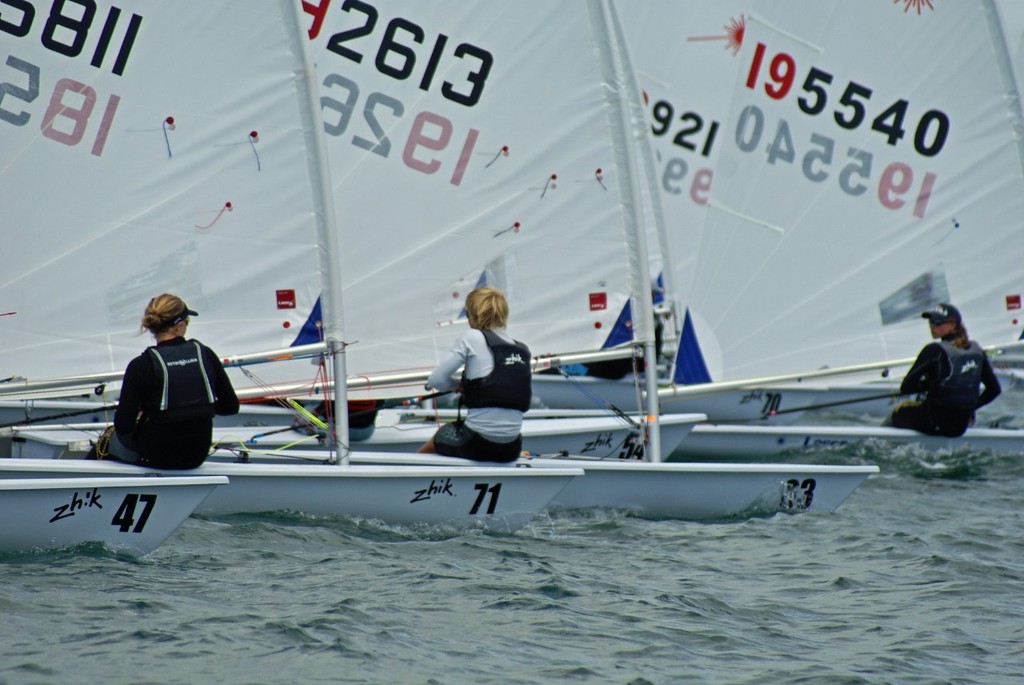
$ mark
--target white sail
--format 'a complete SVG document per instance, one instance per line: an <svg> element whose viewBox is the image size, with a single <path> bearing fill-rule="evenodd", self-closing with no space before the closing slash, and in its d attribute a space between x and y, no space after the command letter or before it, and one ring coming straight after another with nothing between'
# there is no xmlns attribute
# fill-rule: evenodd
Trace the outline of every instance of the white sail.
<svg viewBox="0 0 1024 685"><path fill-rule="evenodd" d="M525 2L489 6L460 2L351 2L342 7L309 5L311 42L318 73L341 232L348 368L350 376L432 367L466 325L460 308L467 292L486 282L506 291L512 313L510 330L537 354L599 349L605 346L630 296L629 263L635 253L624 248L624 207L609 129L609 109L594 30L586 3Z"/></svg>
<svg viewBox="0 0 1024 685"><path fill-rule="evenodd" d="M736 52L740 47L749 2L724 1L681 4L667 0L639 3L617 2L641 86L650 128L648 142L654 153L654 168L649 189L660 198L661 223L656 244L661 251L668 297L678 316L676 335L691 335L692 325L684 330L686 309L714 175L714 166L723 138L722 122L728 113L732 92L722 84L731 84L737 67ZM707 380L679 368L678 382Z"/></svg>
<svg viewBox="0 0 1024 685"><path fill-rule="evenodd" d="M1018 233L1024 210L1019 97L994 9L984 2L947 3L909 8L894 3L818 3L811 7L781 2L751 2L740 52L728 117L722 120L714 183L688 301L698 343L686 352L699 357L713 379L726 380L870 362L914 354L926 333L918 314L941 300L960 306L972 336L989 345L1021 337Z"/></svg>
<svg viewBox="0 0 1024 685"><path fill-rule="evenodd" d="M696 221L674 222L670 234L689 317L681 337L674 382L700 385L662 390L663 402L687 400L716 419L735 417L714 408L712 392L746 388L744 399L771 425L795 419L801 407L824 408L847 404L858 413L887 413L900 373L889 373L889 384L837 385L826 379L836 371L888 370L908 363L928 337L919 313L941 300L961 306L971 336L1003 351L1020 343L1020 286L1015 274L1021 202L1021 79L1024 15L1019 2L817 4L812 8L781 2L648 3L626 18L635 36L649 39L633 43L648 92L653 131L664 163L661 188L667 208L693 219L701 192L707 201ZM969 447L1012 452L1021 442L1015 431L971 428L963 438L938 440L905 430L821 426L814 428L700 426L682 443L675 458L761 458L798 446L809 449L869 439L914 444L926 449ZM714 185L698 182L692 170L701 164ZM680 64L701 64L701 69L672 69ZM671 37L680 25L686 41Z"/></svg>
<svg viewBox="0 0 1024 685"><path fill-rule="evenodd" d="M53 3L53 9L7 2L0 13L0 142L0 203L6 235L0 284L0 376L33 378L123 371L127 361L151 342L148 334L135 337L148 299L164 291L178 294L201 315L193 322L194 333L222 355L292 346L309 319L321 287L304 138L292 85L296 48L268 16L279 12L275 3L246 6L235 3L151 3L130 1L115 3Z"/></svg>
<svg viewBox="0 0 1024 685"><path fill-rule="evenodd" d="M664 333L668 353L675 360L675 345L692 340L692 322L687 322L686 305L714 174L714 161L721 146L721 123L728 111L732 93L722 86L736 69L735 51L741 42L746 2L680 3L669 0L654 0L642 3L616 2L647 112L647 134L640 151L649 148L647 155L641 154L645 198L649 197L648 236L653 278L660 276L666 309L671 315ZM574 387L581 384L610 403L633 405L633 380L612 381L587 377L571 385L544 378L534 383L547 406L584 407L591 401ZM681 365L674 376L679 383L703 382L709 379L705 369L692 370ZM722 411L701 405L686 408L720 417ZM747 414L746 404L738 412Z"/></svg>

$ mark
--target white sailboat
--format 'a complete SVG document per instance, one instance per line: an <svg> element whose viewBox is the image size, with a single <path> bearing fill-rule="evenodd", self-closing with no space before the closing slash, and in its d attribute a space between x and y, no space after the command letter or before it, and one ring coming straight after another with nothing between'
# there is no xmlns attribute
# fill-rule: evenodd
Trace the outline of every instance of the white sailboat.
<svg viewBox="0 0 1024 685"><path fill-rule="evenodd" d="M341 264L345 279L346 342L335 377L364 377L409 370L410 361L443 353L453 340L461 296L482 277L507 291L513 306L513 330L539 352L556 349L561 335L577 344L581 333L603 341L606 311L617 312L635 290L621 265L605 265L586 238L594 222L620 227L628 203L621 150L609 145L598 132L622 126L618 100L624 87L597 68L602 56L590 22L605 22L607 6L594 1L583 10L526 2L483 16L473 7L454 2L441 13L415 3L387 5L387 14L365 3L350 3L346 11L314 19L310 32L324 49L316 54L324 107L336 116L326 122L335 195L343 210ZM652 512L671 516L655 500L676 501L675 516L741 515L755 499L749 477L733 466L719 469L712 481L720 503L731 503L729 512L688 502L687 469L632 462L531 461L521 465L544 468L479 467L435 459L409 464L411 455L382 455L357 452L345 456L356 466L206 463L200 470L228 475L233 483L204 505L204 511L298 508L315 513L354 513L399 521L526 517L590 464L594 472L614 470L621 499L608 499L610 487L590 490L589 506L629 506L651 488L651 470L664 496L650 499ZM756 465L756 490L783 509L834 508L877 467L782 466L774 469ZM520 256L518 240L546 243L552 249L570 249L578 263L558 276L583 272L590 287L552 289L546 274ZM519 101L540 73L566 87L549 109L524 111ZM41 474L64 473L68 460L11 459L0 471ZM565 297L575 298L575 315L520 320L518 312ZM335 299L324 298L326 336L335 353L342 347ZM793 480L818 494L783 507L781 503ZM94 473L121 473L124 465L80 462L72 467ZM340 494L332 481L365 479L361 492ZM415 79L407 81L416 54L430 55ZM636 320L640 341L649 340L649 315ZM429 35L430 52L410 52L410 45ZM393 274L416 275L407 287L395 286ZM333 235L327 234L325 261L331 265ZM505 24L531 27L525 33L505 31ZM522 50L522 35L536 42L532 50ZM645 262L626 249L623 261ZM398 305L407 301L416 307L413 315ZM326 292L337 274L328 267ZM486 145L492 146L483 159L473 156ZM590 241L608 240L607 233L596 232ZM595 61L579 60L578 54L594 54ZM566 52L549 56L541 47ZM746 493L733 500L733 486ZM400 201L380 202L383 193ZM449 39L456 28L467 32Z"/></svg>
<svg viewBox="0 0 1024 685"><path fill-rule="evenodd" d="M522 432L522 450L533 455L576 455L591 458L636 460L644 458L645 450L643 417L609 415L590 411L569 412L559 411L544 419L542 410L530 410L530 421L524 421ZM352 444L361 452L399 451L414 452L430 438L443 423L456 419L456 410L417 411L383 410L377 418L372 436ZM308 447L316 444L309 428L297 429L234 427L214 430L214 446L234 446L241 449L278 450L290 447ZM664 461L695 426L706 420L705 414L674 414L660 417L661 447L657 461ZM315 435L322 436L323 431L316 431Z"/></svg>
<svg viewBox="0 0 1024 685"><path fill-rule="evenodd" d="M144 554L156 549L184 522L213 490L228 483L224 476L144 477L104 478L79 476L71 478L24 478L0 479L0 513L5 523L0 533L0 552L27 552L69 547L85 543L102 543L110 548Z"/></svg>
<svg viewBox="0 0 1024 685"><path fill-rule="evenodd" d="M820 2L810 9L776 1L696 4L689 16L705 19L720 13L718 26L738 25L735 55L718 50L711 56L734 60L727 72L717 75L732 87L675 89L689 100L685 107L716 127L713 184L706 194L706 219L699 234L683 233L686 248L696 255L686 302L689 329L681 334L680 367L709 381L730 382L822 370L820 379L799 383L818 395L793 401L792 394L768 408L831 407L846 401L855 413L886 413L893 400L854 401L897 393L905 366L875 361L897 358L907 363L928 338L919 314L940 301L953 301L963 312L971 337L993 347L1013 348L1022 337L1018 236L1024 201L1021 99L1012 57L1020 52L1020 19L1003 2L980 1L920 6L914 11L889 2L856 6ZM914 443L930 450L981 445L1003 452L1019 452L1023 444L1018 430L970 429L963 440L931 440L910 431L864 427L772 426L784 412L766 413L767 425L755 427L709 426L693 431L681 457L765 455L752 441L774 453L805 441L840 444L854 437ZM874 366L873 383L823 379L829 370ZM679 386L666 393L699 398L700 386ZM696 165L696 151L677 148L677 156ZM956 57L948 50L948 36L957 35ZM871 34L871 49L865 50L866 31Z"/></svg>
<svg viewBox="0 0 1024 685"><path fill-rule="evenodd" d="M469 273L485 273L510 294L514 332L532 345L566 335L562 348L581 349L606 337L584 308L580 293L590 292L586 305L605 301L586 286L599 274L601 284L620 283L631 311L633 337L641 344L653 342L643 228L639 217L637 175L632 157L623 157L642 120L614 10L606 2L590 2L586 13L560 6L557 20L527 34L540 44L563 46L597 26L598 41L574 52L594 56L605 91L594 91L581 73L588 61L541 58L536 49L520 50L524 64L506 74L484 120L490 125L504 120L527 91L535 70L526 66L539 59L536 69L569 70L561 96L541 116L547 120L527 128L510 121L503 133L518 141L508 149L525 151L517 161L495 153L487 162L506 162L481 180L480 192L472 196L459 187L432 188L421 177L405 175L415 187L403 194L413 198L443 192L460 200L434 210L454 213L444 240L424 234L415 214L428 203L375 207L367 214L394 216L391 224L408 228L408 250L394 265L417 275L418 289L408 298L412 314L399 302L383 309L370 295L346 299L370 310L361 323L392 331L408 331L408 337L445 351L456 333L435 317L430 328L411 324L436 308L436 293L454 292L444 286L453 280L439 266L477 264ZM833 492L816 505L832 510L877 467L706 465L695 467L613 460L570 459L521 459L517 465L544 468L574 464L587 469L580 489L565 489L554 501L555 506L628 508L646 515L703 518L740 515L770 491L772 512L778 509L793 481ZM508 203L516 214L537 215L536 222L557 222L557 233L486 232L479 229L480 222L509 223L489 218L508 209L487 197L509 182L522 189L526 178L543 177L544 164L559 159L559 152L581 184L558 189L566 194L546 196L549 185L518 194ZM624 245L625 264L582 259L576 268L558 272L566 287L553 291L542 272L530 272L548 261L525 259L538 254L537 243L553 251L563 239L575 258L580 247L594 250L601 241ZM369 184L397 182L386 162L365 154L355 166L336 148L350 144L347 135L330 141L333 177L345 191L348 179ZM379 63L354 70L363 91L377 88L412 94L428 103L431 96L416 93L424 84L392 84ZM583 112L591 119L587 130L609 129L615 141L610 149L591 134L586 140L549 135ZM361 452L351 458L359 462L416 464L460 462L432 455L392 456ZM504 26L521 24L520 11L535 17L545 5L522 3L501 9L486 21ZM429 35L433 19L416 5L388 6ZM355 270L374 267L367 244L358 241L350 254ZM603 221L575 222L570 218L595 203L605 212ZM446 105L441 98L434 98L453 119L452 130L460 130L461 110ZM322 73L332 56L324 53L316 60ZM807 499L785 510L804 510L812 506ZM350 368L358 367L355 346L349 358ZM368 333L358 339L378 341L382 334ZM557 301L565 296L575 302L566 308ZM386 356L374 355L369 364L386 362ZM542 343L541 349L559 349L556 343ZM721 495L717 505L708 504L714 493ZM586 171L602 169L600 180ZM511 244L493 241L507 234ZM694 477L695 470L708 474L707 479ZM571 287L573 277L582 279L579 286ZM378 376L388 371L371 365ZM329 72L324 82L336 82Z"/></svg>
<svg viewBox="0 0 1024 685"><path fill-rule="evenodd" d="M778 2L754 1L690 3L684 8L677 3L656 1L630 8L624 15L625 30L632 43L652 122L653 140L658 158L657 185L660 189L668 231L669 254L666 260L677 276L673 281L673 291L680 300L679 309L684 312L672 388L661 389L660 399L663 406L679 411L703 411L716 421L762 420L774 424L795 422L801 416L792 409L846 401L858 413L885 414L892 406L892 397L868 402L863 398L897 392L902 369L893 365L885 367L886 375L863 376L876 382L868 385L854 384L838 376L838 367L853 365L908 355L921 343L920 330L893 313L894 303L913 289L921 300L926 300L931 268L921 267L922 280L888 284L890 290L878 293L878 311L871 319L871 306L862 306L868 316L845 317L842 325L832 325L837 312L825 313L804 304L808 301L826 301L839 295L828 280L814 281L803 264L820 264L813 278L822 279L825 266L833 261L835 254L823 261L812 256L798 258L786 247L766 252L752 242L736 262L736 273L731 270L732 259L722 248L725 232L719 230L710 240L718 240L718 256L707 257L701 250L706 217L715 226L725 225L727 214L738 211L733 200L722 195L721 183L712 188L712 183L719 174L719 153L730 147L731 165L751 174L762 174L762 185L772 178L757 169L779 169L776 180L780 180L786 168L800 172L802 163L810 152L830 143L804 144L805 149L793 151L795 163L778 156L788 154L787 150L774 148L772 159L766 153L763 166L750 165L752 152L739 154L736 149L737 117L746 103L738 106L729 120L734 89L722 85L738 82L743 89L751 68L753 52L739 53L742 46L758 42L754 35L758 21L771 23L789 13L796 14L799 10ZM886 73L875 81L894 92L920 92L922 102L931 97L930 91L945 89L950 79L919 79L914 74L928 71L935 59L922 56L939 54L940 48L923 48L916 53L916 60L899 58L900 69L889 69L888 50L907 37L921 44L931 41L938 46L951 27L958 25L959 17L966 15L972 40L983 40L989 44L975 56L972 66L958 65L954 79L970 79L976 68L987 73L986 85L974 84L976 90L985 92L979 101L987 102L986 113L964 123L983 129L986 121L992 124L982 138L1001 151L1000 159L1016 156L1020 143L1013 131L1018 130L1020 89L1006 74L1018 71L1021 46L1020 12L1013 3L991 2L962 3L957 9L922 6L916 11L904 12L904 7L879 3L861 13L857 20L869 25L884 24L893 38L878 38L880 48L866 70ZM874 182L873 193L853 182L855 168L847 174L848 185L838 194L848 200L859 196L881 198L880 191L892 191L871 208L861 207L858 214L845 213L852 219L857 215L881 235L895 234L903 237L880 248L881 243L866 242L875 258L866 260L876 271L884 269L890 274L900 273L900 267L889 266L912 244L902 226L929 223L934 236L956 233L960 221L947 216L938 221L934 209L923 222L909 211L910 224L903 222L898 208L906 204L909 191L897 192L907 178L899 176L908 162L886 158L884 164L869 175ZM984 342L997 342L1017 338L1020 333L1019 323L1014 315L1019 296L1012 284L1001 285L988 282L986 326L971 324L971 332ZM803 18L810 33L794 35L813 52L819 49L834 52L840 48L822 48L831 38L826 35L841 33L850 51L858 49L857 31L838 28L857 25L847 23L847 17L828 3L822 3ZM815 212L825 212L835 194L836 176L846 167L835 169L831 185L796 174L803 182L787 186L786 193L776 193L772 198L798 197L803 186L813 187L806 200L789 208L793 213L809 205L816 209L800 216L798 224L810 227L820 220ZM767 376L780 377L783 370L792 372L793 380L767 387L752 383L736 393L717 391L703 396L687 386L707 382ZM798 117L785 120L786 128L780 143L786 144L785 132L795 139L801 134L793 125L803 126L805 136L815 134L819 140L830 139L834 148L832 155L838 160L844 141L823 131L811 130L809 115L801 109ZM797 82L789 86L786 74L780 70L778 85L772 82L769 73L760 88L785 86L790 90L782 100L788 103L803 96L812 108L811 98L800 89L802 81L794 75ZM1001 176L1000 187L976 191L968 204L974 210L981 204L989 205L989 197L1004 194L1013 172L1008 176ZM951 179L946 187L957 187L964 170L979 158L968 154L961 169L947 169L946 177L937 176L937 171L921 170L918 180L922 182L928 173L940 179ZM927 259L921 249L907 264L923 263L929 259L944 270L947 263L960 260L962 254L954 248L944 260L935 249ZM851 357L838 353L837 348L858 337L878 341ZM587 379L593 391L613 398L615 390L628 391L630 385ZM837 370L837 379L809 382L801 373L826 366ZM869 146L878 143L879 132L876 128L863 147L856 148L877 162L888 147L883 138L881 153ZM817 340L823 330L833 339L831 351L817 350L805 355L806 341ZM827 243L829 229L855 236L857 231L845 229L846 223L830 221L832 228L814 232L823 246ZM545 389L545 397L565 406L578 406L581 396L570 391L555 398ZM798 291L802 285L804 290L793 295L772 286L771 279L782 273ZM1012 215L1012 208L993 206L985 208L992 216L979 222L1005 223L998 217ZM862 136L871 129L871 121L853 132L836 124L835 128L847 138ZM838 274L833 281L846 283L849 291L862 275ZM940 278L936 278L933 299L949 292L949 286L939 282L947 276L943 270ZM758 216L731 218L752 228L758 226ZM769 220L759 229L763 243L773 234ZM776 67L782 71L794 55L783 51ZM915 153L912 130L904 146L920 159L928 156ZM844 94L833 87L827 92L822 84L824 96L837 100ZM945 109L936 108L927 123L949 114ZM775 358L775 348L788 350L789 357L783 360ZM847 244L840 235L833 243L844 246L839 254L848 255ZM891 104L897 107L890 114L897 117L903 98L896 97ZM780 239L780 244L793 244L799 232ZM773 142L765 136L776 135L774 129L762 134L766 146ZM829 171L812 169L811 173L817 180ZM939 162L948 163L953 154L938 154ZM693 291L694 278L699 278L704 290ZM948 89L941 97L948 99L961 91ZM685 69L678 65L700 63L701 69ZM786 311L779 314L775 300L786 304ZM958 125L958 132L969 137L975 134ZM879 320L884 320L881 336L875 333ZM815 67L831 79L830 68ZM726 324L732 327L728 333L715 329ZM768 255L763 264L754 265L762 254ZM836 115L830 108L819 120ZM801 78L808 76L810 67L805 65ZM741 350L736 340L749 340ZM971 176L976 179L988 177L981 173ZM701 276L696 276L698 261L701 266ZM775 98L762 96L770 105ZM713 286L707 276L715 273ZM1003 35L1008 48L1003 51ZM731 234L735 242L740 234ZM770 341L762 348L761 340ZM790 25L780 25L784 32ZM819 160L812 155L810 163ZM925 201L919 208L928 208ZM749 147L749 139L742 144Z"/></svg>
<svg viewBox="0 0 1024 685"><path fill-rule="evenodd" d="M591 411L557 411L551 419L543 418L544 410L533 410L534 418L523 426L523 450L534 456L569 454L589 458L631 460L642 460L644 453L643 429L636 417L611 417ZM98 422L42 424L10 427L0 435L0 444L6 443L11 454L17 457L65 458L85 455L108 424ZM455 410L397 410L382 410L370 438L352 443L358 452L414 452L430 438L442 423L456 419ZM221 450L227 452L273 452L295 448L306 449L325 445L326 429L313 429L286 424L282 427L273 425L213 428L213 457ZM691 430L707 418L702 414L661 416L659 422L662 440L661 461L666 460ZM318 461L323 461L331 456L325 452Z"/></svg>
<svg viewBox="0 0 1024 685"><path fill-rule="evenodd" d="M61 4L48 18L30 8L4 12L4 28L15 37L5 58L2 111L5 143L0 152L5 217L26 232L4 250L2 359L10 377L37 378L92 372L117 373L146 343L133 335L140 305L162 290L179 293L200 312L201 337L215 349L271 349L295 343L294 329L323 320L326 340L336 349L341 339L341 303L334 215L316 93L296 2L268 0L244 5L160 5L104 2L79 16ZM231 483L204 500L200 511L225 512L285 509L390 520L518 527L544 507L581 469L536 470L444 467L409 469L385 466L228 465L209 463L189 473L231 477ZM75 460L0 459L3 478L139 476L154 471L124 464ZM326 291L323 317L307 322L322 285Z"/></svg>
<svg viewBox="0 0 1024 685"><path fill-rule="evenodd" d="M570 458L566 460L519 460L518 466L547 467L570 464L583 465L587 472L580 488L566 488L554 501L555 506L582 507L623 507L649 515L702 518L741 514L766 493L773 493L772 507L778 507L782 494L794 481L828 489L835 497L822 499L818 506L833 510L868 474L877 472L877 467L748 466L707 465L693 469L672 465L622 461L583 461ZM599 96L586 112L606 113L614 140L613 160L598 157L590 164L604 170L606 182L596 197L621 207L613 229L625 227L627 244L636 246L627 252L634 339L649 346L653 337L648 285L647 262L639 203L640 193L630 142L643 124L629 62L613 8L607 2L588 3L589 17L560 13L559 29L578 36L585 30L573 27L573 23L591 23L599 28L596 60L602 67L601 77L610 100ZM507 279L500 285L515 294L528 281L515 279L524 262L508 260L509 249L488 242L485 234L465 230L466 221L455 221L458 240L452 250L466 244L470 252L464 259L480 261L490 255L501 254ZM547 156L567 144L557 138L543 136L549 129L556 130L559 119L570 116L553 109L551 126L530 128L526 136L541 138L533 146ZM551 334L551 315L522 299L512 312L526 311L538 318L529 318L531 335ZM422 245L413 260L426 258L429 263L445 263L447 244L411 239L409 245ZM461 460L418 455L398 458L401 463L467 463ZM363 454L352 458L375 463L393 463L394 457ZM576 109L586 100L586 91L568 99ZM443 284L443 274L433 275L429 268L423 279ZM586 227L596 236L614 236L614 231L595 232L597 225ZM791 509L802 510L812 507L810 498ZM514 249L528 255L525 241ZM381 327L388 319L379 315L374 323ZM529 87L527 83L508 92L519 93ZM487 204L472 219L487 215ZM500 12L513 25L508 8ZM594 130L603 125L599 118L590 126ZM573 323L571 317L558 322L559 326ZM546 42L565 45L564 41L547 38ZM721 497L710 507L707 497ZM516 333L521 324L514 312ZM569 151L580 144L569 140ZM368 69L367 79L379 78ZM573 69L581 69L580 62L572 62ZM580 197L581 205L594 199ZM532 72L521 70L520 79ZM573 340L578 332L567 331ZM571 273L559 272L567 280Z"/></svg>
<svg viewBox="0 0 1024 685"><path fill-rule="evenodd" d="M703 521L746 518L780 513L833 512L869 477L880 472L876 465L835 465L799 463L739 463L717 462L663 463L578 458L523 457L515 463L518 469L541 470L575 464L585 467L586 475L569 483L550 503L551 509L578 510L610 509L628 512L646 518L665 518ZM467 464L465 460L435 455L361 452L352 455L355 462L369 464L399 464L407 467ZM315 459L318 453L310 452L304 458Z"/></svg>

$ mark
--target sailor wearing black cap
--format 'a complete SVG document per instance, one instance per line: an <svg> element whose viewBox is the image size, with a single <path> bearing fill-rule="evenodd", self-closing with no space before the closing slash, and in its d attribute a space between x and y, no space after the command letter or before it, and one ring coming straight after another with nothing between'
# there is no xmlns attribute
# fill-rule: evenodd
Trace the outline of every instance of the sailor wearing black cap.
<svg viewBox="0 0 1024 685"><path fill-rule="evenodd" d="M218 356L209 348L198 341L184 337L191 317L199 315L175 295L163 294L150 300L142 319L142 329L151 332L157 342L130 362L126 370L115 416L113 433L97 443L96 456L159 468L172 469L189 469L202 465L211 450L213 415L229 415L239 412L239 401Z"/></svg>
<svg viewBox="0 0 1024 685"><path fill-rule="evenodd" d="M959 437L973 423L975 410L993 401L1002 391L986 355L978 343L970 340L958 309L949 303L941 303L933 309L920 314L929 322L932 338L937 340L923 348L901 384L901 394L918 394L920 399L905 402L895 408L886 420L885 425L913 429L926 434Z"/></svg>

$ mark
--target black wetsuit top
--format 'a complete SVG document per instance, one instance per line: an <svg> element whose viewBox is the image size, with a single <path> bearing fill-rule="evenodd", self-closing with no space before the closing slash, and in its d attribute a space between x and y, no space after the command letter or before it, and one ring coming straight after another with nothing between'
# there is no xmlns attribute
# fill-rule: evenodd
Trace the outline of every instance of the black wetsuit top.
<svg viewBox="0 0 1024 685"><path fill-rule="evenodd" d="M228 377L217 355L209 348L195 341L178 337L156 345L162 351L174 347L161 357L171 361L190 358L185 346L198 345L202 361L201 373L169 373L167 393L171 403L160 408L164 392L163 371L149 348L130 362L126 370L114 422L117 434L126 447L140 453L140 464L157 468L188 469L201 465L209 454L212 438L213 414L228 415L238 413L239 402ZM207 388L200 386L205 375L214 395L213 404L195 399L206 395ZM171 371L184 369L184 365L171 364Z"/></svg>
<svg viewBox="0 0 1024 685"><path fill-rule="evenodd" d="M923 348L901 384L901 394L925 394L921 412L907 412L908 423L896 419L895 426L907 427L927 433L954 437L962 435L973 419L975 410L993 401L1001 392L1001 387L985 354L975 345L973 351L958 350L953 354L960 364L973 360L980 372L975 377L985 389L978 395L978 384L972 381L973 393L977 398L972 407L965 395L970 394L969 389L962 387L951 381L953 365L944 345L949 346L948 342L933 342Z"/></svg>

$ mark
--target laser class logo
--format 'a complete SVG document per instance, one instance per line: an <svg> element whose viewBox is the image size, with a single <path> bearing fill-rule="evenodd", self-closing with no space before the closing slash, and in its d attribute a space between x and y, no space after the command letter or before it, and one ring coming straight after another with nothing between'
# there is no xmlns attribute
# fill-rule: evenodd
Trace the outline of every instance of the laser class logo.
<svg viewBox="0 0 1024 685"><path fill-rule="evenodd" d="M725 35L701 36L690 37L686 40L690 42L725 41L725 50L732 50L734 56L738 53L741 47L746 26L745 17L741 14L738 19L734 18L730 18L729 23L722 26L725 31Z"/></svg>
<svg viewBox="0 0 1024 685"><path fill-rule="evenodd" d="M913 9L919 15L921 14L922 8L927 8L928 10L933 11L934 7L931 0L893 0L893 4L898 4L902 2L904 6L902 10L906 13Z"/></svg>

